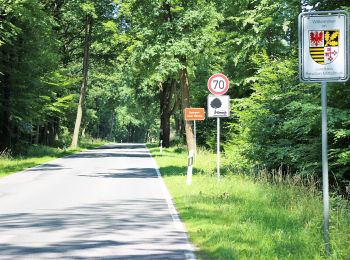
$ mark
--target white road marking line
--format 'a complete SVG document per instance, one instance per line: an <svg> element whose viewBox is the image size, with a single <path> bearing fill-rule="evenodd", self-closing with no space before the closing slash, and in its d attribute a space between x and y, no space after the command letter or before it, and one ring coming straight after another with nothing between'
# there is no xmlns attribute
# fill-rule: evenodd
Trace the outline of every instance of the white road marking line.
<svg viewBox="0 0 350 260"><path fill-rule="evenodd" d="M195 260L197 259L194 253L195 250L190 242L186 229L179 217L179 215L176 209L170 194L160 173L158 164L152 156L147 146L145 144L145 147L153 163L154 168L156 171L158 177L162 192L165 198L172 218L175 226L177 230L184 233L187 241L186 241L188 246L188 250L192 252L189 253L185 253L185 258L188 260Z"/></svg>

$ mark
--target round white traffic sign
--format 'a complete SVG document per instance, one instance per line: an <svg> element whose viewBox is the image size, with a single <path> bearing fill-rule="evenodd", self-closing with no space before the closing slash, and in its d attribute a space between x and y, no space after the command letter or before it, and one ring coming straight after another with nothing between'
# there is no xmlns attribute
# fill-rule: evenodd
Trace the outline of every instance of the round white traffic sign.
<svg viewBox="0 0 350 260"><path fill-rule="evenodd" d="M211 93L215 95L222 95L224 94L228 91L229 87L229 81L227 77L223 74L219 73L216 73L209 78L208 83L208 88Z"/></svg>

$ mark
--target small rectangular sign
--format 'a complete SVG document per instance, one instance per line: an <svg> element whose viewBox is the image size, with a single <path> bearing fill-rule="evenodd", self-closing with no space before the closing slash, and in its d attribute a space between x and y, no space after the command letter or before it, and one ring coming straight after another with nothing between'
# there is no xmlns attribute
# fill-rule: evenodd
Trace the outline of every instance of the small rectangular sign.
<svg viewBox="0 0 350 260"><path fill-rule="evenodd" d="M223 95L221 96L208 96L207 103L208 101L208 117L229 117L230 113L230 99L228 95Z"/></svg>
<svg viewBox="0 0 350 260"><path fill-rule="evenodd" d="M205 120L205 112L204 108L187 108L184 110L185 120L187 121L204 120Z"/></svg>
<svg viewBox="0 0 350 260"><path fill-rule="evenodd" d="M321 12L315 12L301 13L299 16L299 60L300 80L304 82L320 82L324 81L333 82L346 82L349 78L349 39L348 26L349 22L348 13L344 11L323 11Z"/></svg>

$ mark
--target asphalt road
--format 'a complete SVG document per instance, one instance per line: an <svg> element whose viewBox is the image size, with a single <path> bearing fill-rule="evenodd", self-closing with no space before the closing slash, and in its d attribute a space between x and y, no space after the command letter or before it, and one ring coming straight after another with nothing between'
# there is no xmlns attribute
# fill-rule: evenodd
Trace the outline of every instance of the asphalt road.
<svg viewBox="0 0 350 260"><path fill-rule="evenodd" d="M159 176L154 161L143 144L114 144L56 160L40 166L0 179L0 259L190 259L194 258L192 246L188 241L187 236L174 208L163 181Z"/></svg>

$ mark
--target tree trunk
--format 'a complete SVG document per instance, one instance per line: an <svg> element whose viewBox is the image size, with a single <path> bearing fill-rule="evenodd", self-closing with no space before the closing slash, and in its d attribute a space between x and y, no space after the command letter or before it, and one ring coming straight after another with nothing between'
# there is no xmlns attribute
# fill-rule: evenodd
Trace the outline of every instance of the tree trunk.
<svg viewBox="0 0 350 260"><path fill-rule="evenodd" d="M169 147L170 145L170 118L168 115L164 114L162 115L161 116L161 121L160 128L161 126L160 133L160 140L164 141L162 143L163 147Z"/></svg>
<svg viewBox="0 0 350 260"><path fill-rule="evenodd" d="M79 135L82 118L83 110L84 106L84 102L86 94L88 82L88 75L89 57L89 53L91 37L92 25L92 19L90 15L86 15L85 28L84 52L83 65L83 77L80 96L79 101L74 131L72 141L71 147L76 148L78 144Z"/></svg>
<svg viewBox="0 0 350 260"><path fill-rule="evenodd" d="M2 150L10 147L11 145L11 132L10 111L10 106L11 90L11 86L10 77L8 73L5 73L3 76L3 107L1 124L0 129L0 149Z"/></svg>
<svg viewBox="0 0 350 260"><path fill-rule="evenodd" d="M35 145L39 144L40 129L40 126L38 125L36 126L35 139L34 144L37 144Z"/></svg>
<svg viewBox="0 0 350 260"><path fill-rule="evenodd" d="M48 145L50 145L50 146L54 144L55 140L55 126L54 119L53 119L48 122Z"/></svg>
<svg viewBox="0 0 350 260"><path fill-rule="evenodd" d="M59 117L55 117L54 122L54 127L55 137L55 141L58 141L59 139L59 131L60 121Z"/></svg>
<svg viewBox="0 0 350 260"><path fill-rule="evenodd" d="M115 121L115 114L116 113L112 112L111 125L108 139L111 140L112 140L113 133L114 129Z"/></svg>
<svg viewBox="0 0 350 260"><path fill-rule="evenodd" d="M2 69L2 73L0 73L0 85L2 89L0 96L0 102L2 102L1 109L0 114L1 112L0 119L0 149L3 150L7 148L10 148L12 144L11 140L12 136L11 111L11 100L13 91L12 88L12 83L11 74L13 70L13 66L15 58L14 55L15 50L6 48L0 53L1 54L3 61L4 68Z"/></svg>
<svg viewBox="0 0 350 260"><path fill-rule="evenodd" d="M185 66L184 68L180 70L180 78L181 88L182 110L189 107L189 83L187 69ZM192 128L191 121L186 121L183 119L184 121L186 138L187 148L188 146L188 151L190 151L194 149L194 140L193 142L194 137Z"/></svg>
<svg viewBox="0 0 350 260"><path fill-rule="evenodd" d="M162 140L162 147L170 147L170 118L173 113L172 101L176 87L176 80L168 78L168 80L162 84L161 83L159 99L160 103L160 140ZM172 16L170 3L167 1L163 1L162 6L162 10L166 12L164 12L164 20L167 24L167 22L172 22Z"/></svg>
<svg viewBox="0 0 350 260"><path fill-rule="evenodd" d="M174 79L168 79L166 82L161 85L160 92L160 121L161 119L160 126L160 140L163 140L163 147L169 147L170 145L170 120L171 116L174 112L175 104L177 102L173 102L174 98L174 94L176 89L176 80Z"/></svg>
<svg viewBox="0 0 350 260"><path fill-rule="evenodd" d="M48 127L48 123L46 123L44 127L43 139L43 143L44 145L48 145L48 132L49 134Z"/></svg>
<svg viewBox="0 0 350 260"><path fill-rule="evenodd" d="M177 111L174 114L176 136L180 138L181 142L182 141L184 136L183 121L183 116L184 116L181 108L182 106L181 102L178 101L180 100L177 100L176 105L175 111ZM180 98L181 94L182 93L178 93L180 94L177 94Z"/></svg>
<svg viewBox="0 0 350 260"><path fill-rule="evenodd" d="M83 127L82 132L82 137L84 138L85 137L86 127Z"/></svg>

